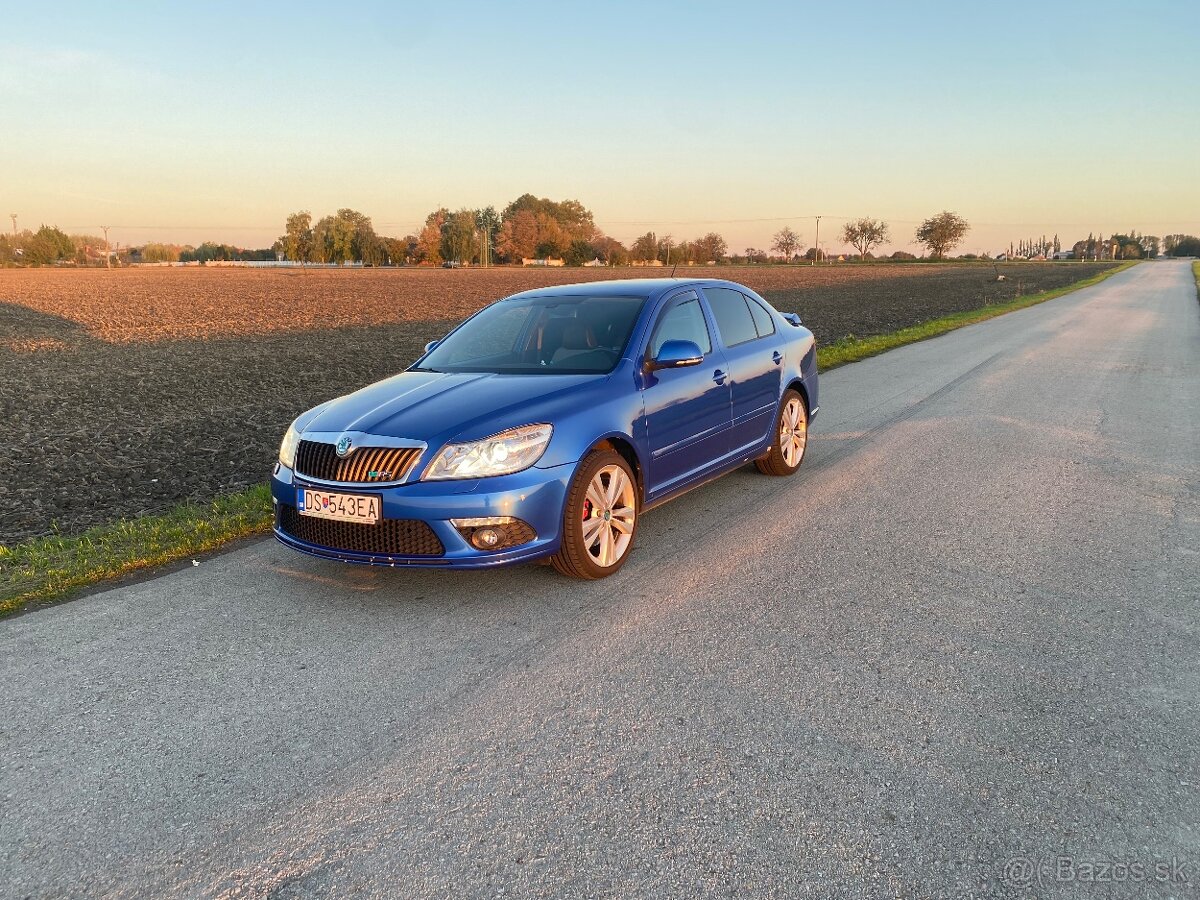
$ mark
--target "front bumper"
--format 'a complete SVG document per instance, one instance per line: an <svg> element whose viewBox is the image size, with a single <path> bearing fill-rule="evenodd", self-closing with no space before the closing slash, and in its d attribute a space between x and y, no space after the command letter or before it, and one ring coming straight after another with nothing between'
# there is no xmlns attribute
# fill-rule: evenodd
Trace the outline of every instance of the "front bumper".
<svg viewBox="0 0 1200 900"><path fill-rule="evenodd" d="M278 463L270 481L276 516L274 534L281 543L299 551L331 560L385 566L417 566L441 568L484 568L525 562L551 555L559 549L565 500L575 464L544 468L535 467L511 475L461 481L416 482L387 488L352 487L338 488L312 483ZM357 494L371 494L382 498L382 518L425 522L441 542L445 552L435 556L386 555L306 542L281 528L281 506L296 507L296 491L299 486ZM511 515L531 525L537 537L528 543L498 551L480 551L471 545L448 520Z"/></svg>

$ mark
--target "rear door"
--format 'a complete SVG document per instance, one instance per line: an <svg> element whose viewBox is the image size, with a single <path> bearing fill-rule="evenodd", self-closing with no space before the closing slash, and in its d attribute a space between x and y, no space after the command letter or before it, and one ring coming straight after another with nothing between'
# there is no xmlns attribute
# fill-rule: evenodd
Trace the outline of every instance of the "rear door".
<svg viewBox="0 0 1200 900"><path fill-rule="evenodd" d="M723 287L704 287L703 291L710 308L725 355L730 377L732 417L728 448L729 452L739 452L765 440L773 425L781 390L783 354L783 338L778 333L772 316L754 300L731 288Z"/></svg>
<svg viewBox="0 0 1200 900"><path fill-rule="evenodd" d="M704 361L696 366L645 372L643 395L650 453L647 495L652 498L680 486L728 452L730 427L732 422L731 394L724 355L713 339L697 291L687 290L671 297L658 314L645 354L646 359L653 358L666 340L685 340L695 342L704 354Z"/></svg>

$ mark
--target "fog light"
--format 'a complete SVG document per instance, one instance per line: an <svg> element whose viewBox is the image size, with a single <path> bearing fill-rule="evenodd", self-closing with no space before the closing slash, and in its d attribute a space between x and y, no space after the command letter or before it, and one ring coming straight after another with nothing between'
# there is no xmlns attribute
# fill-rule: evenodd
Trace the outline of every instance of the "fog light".
<svg viewBox="0 0 1200 900"><path fill-rule="evenodd" d="M493 549L501 543L503 536L500 527L488 526L474 530L470 538L471 543L477 548L483 550L488 550Z"/></svg>
<svg viewBox="0 0 1200 900"><path fill-rule="evenodd" d="M506 549L524 544L536 539L536 532L529 524L517 518L509 516L488 516L453 519L449 520L455 528L475 549L482 551L492 551Z"/></svg>

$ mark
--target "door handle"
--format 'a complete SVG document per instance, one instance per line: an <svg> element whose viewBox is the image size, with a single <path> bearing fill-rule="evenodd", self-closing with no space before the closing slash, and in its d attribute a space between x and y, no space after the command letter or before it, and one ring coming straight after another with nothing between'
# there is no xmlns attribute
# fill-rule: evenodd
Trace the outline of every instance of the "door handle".
<svg viewBox="0 0 1200 900"><path fill-rule="evenodd" d="M781 354L777 351L774 351L772 357L774 364L779 365L783 358Z"/></svg>
<svg viewBox="0 0 1200 900"><path fill-rule="evenodd" d="M721 385L725 382L727 375L723 370L717 369L713 375L713 380L716 384Z"/></svg>

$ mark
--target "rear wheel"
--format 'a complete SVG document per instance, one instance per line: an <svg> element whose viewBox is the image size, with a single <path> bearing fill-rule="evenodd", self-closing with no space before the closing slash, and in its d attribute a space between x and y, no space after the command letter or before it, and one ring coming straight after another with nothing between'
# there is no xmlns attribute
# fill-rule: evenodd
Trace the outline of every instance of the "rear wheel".
<svg viewBox="0 0 1200 900"><path fill-rule="evenodd" d="M638 513L638 491L632 470L620 455L610 450L598 450L590 453L580 462L568 493L560 549L551 559L552 564L561 574L582 579L598 579L613 574L623 565L628 556L636 530Z"/></svg>
<svg viewBox="0 0 1200 900"><path fill-rule="evenodd" d="M783 396L776 422L775 437L768 453L756 460L755 465L761 473L775 476L785 476L793 474L803 461L807 445L808 412L802 397L797 391L790 389Z"/></svg>

